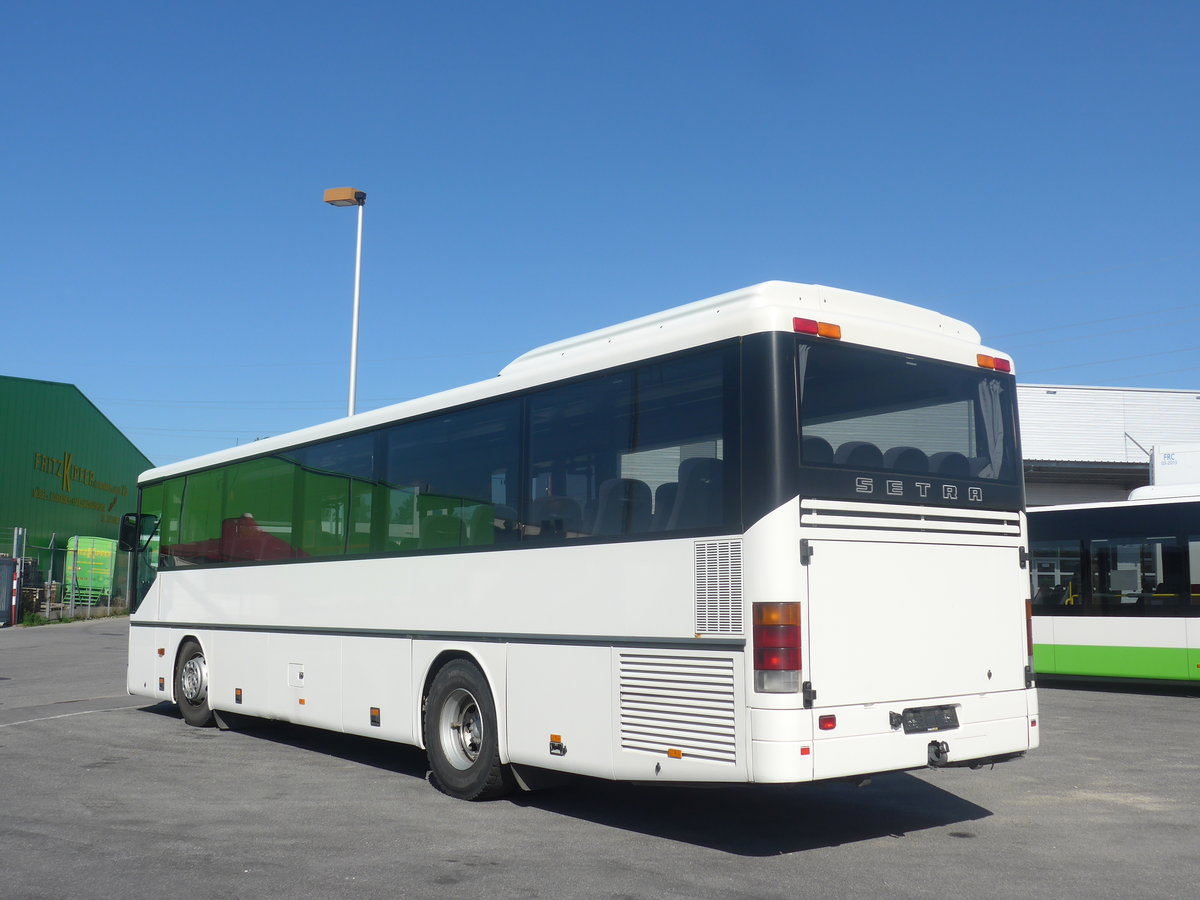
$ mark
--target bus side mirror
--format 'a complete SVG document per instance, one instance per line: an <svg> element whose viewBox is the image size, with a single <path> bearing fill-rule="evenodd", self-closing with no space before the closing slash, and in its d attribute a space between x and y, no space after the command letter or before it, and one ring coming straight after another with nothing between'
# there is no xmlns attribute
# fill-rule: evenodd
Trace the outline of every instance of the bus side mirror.
<svg viewBox="0 0 1200 900"><path fill-rule="evenodd" d="M121 551L128 552L139 552L147 546L158 525L158 517L147 513L142 514L128 513L122 516L118 540L118 546Z"/></svg>

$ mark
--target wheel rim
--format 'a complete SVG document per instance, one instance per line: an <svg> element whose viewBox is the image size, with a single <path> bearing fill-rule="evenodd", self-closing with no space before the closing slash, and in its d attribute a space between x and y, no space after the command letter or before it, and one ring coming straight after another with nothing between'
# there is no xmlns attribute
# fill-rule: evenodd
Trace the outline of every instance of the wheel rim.
<svg viewBox="0 0 1200 900"><path fill-rule="evenodd" d="M206 662L203 656L198 654L187 660L181 668L180 677L182 694L189 703L197 705L203 702L206 698L208 677Z"/></svg>
<svg viewBox="0 0 1200 900"><path fill-rule="evenodd" d="M455 768L463 770L471 767L479 757L483 736L483 722L478 703L470 691L460 688L453 691L442 705L439 723L439 736L446 758Z"/></svg>

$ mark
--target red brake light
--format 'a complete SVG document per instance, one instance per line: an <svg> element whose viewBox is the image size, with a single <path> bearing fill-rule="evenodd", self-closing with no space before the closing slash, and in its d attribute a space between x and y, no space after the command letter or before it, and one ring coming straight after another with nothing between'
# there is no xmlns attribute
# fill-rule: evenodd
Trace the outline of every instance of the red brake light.
<svg viewBox="0 0 1200 900"><path fill-rule="evenodd" d="M818 726L820 730L825 731L835 730L837 724L836 715L830 714L825 715L821 715L818 720Z"/></svg>
<svg viewBox="0 0 1200 900"><path fill-rule="evenodd" d="M818 322L814 320L802 318L793 318L793 327L795 332L806 334L818 334Z"/></svg>

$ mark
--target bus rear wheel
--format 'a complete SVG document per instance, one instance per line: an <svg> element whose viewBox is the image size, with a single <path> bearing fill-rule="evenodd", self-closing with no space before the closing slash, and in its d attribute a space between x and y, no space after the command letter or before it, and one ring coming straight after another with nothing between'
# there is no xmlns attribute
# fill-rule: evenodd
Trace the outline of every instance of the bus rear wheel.
<svg viewBox="0 0 1200 900"><path fill-rule="evenodd" d="M208 692L209 684L207 663L201 646L194 640L188 639L183 643L178 658L174 681L174 691L177 704L184 719L189 725L196 727L208 727L214 725L214 716L208 700Z"/></svg>
<svg viewBox="0 0 1200 900"><path fill-rule="evenodd" d="M432 683L426 703L424 737L435 786L450 796L465 800L486 800L504 796L512 790L514 781L509 767L500 763L498 751L498 730L495 706L488 683L477 666L467 660L457 659L449 662L439 670Z"/></svg>

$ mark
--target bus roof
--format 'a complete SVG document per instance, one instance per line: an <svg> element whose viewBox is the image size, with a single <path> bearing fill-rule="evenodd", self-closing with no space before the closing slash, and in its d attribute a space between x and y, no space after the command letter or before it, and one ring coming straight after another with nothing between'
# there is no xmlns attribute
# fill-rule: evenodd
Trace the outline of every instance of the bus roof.
<svg viewBox="0 0 1200 900"><path fill-rule="evenodd" d="M979 344L979 333L967 323L918 306L871 295L819 285L779 281L768 281L542 346L526 352L504 367L497 377L232 448L152 469L140 475L139 482L151 481L365 429L561 379L626 364L730 338L769 331L793 332L793 318L814 318L841 326L842 341L974 366L977 352L993 353Z"/></svg>
<svg viewBox="0 0 1200 900"><path fill-rule="evenodd" d="M1028 507L1027 515L1054 512L1079 511L1121 508L1133 508L1146 506L1195 503L1200 500L1200 496L1174 493L1168 495L1140 496L1122 500L1113 500Z"/></svg>
<svg viewBox="0 0 1200 900"><path fill-rule="evenodd" d="M792 331L792 318L807 316L831 319L845 329L848 319L858 328L870 325L902 333L907 339L902 346L886 347L924 355L941 356L936 350L912 346L915 333L979 344L980 336L969 324L933 311L886 298L819 285L777 281L768 281L544 345L526 352L503 369L500 376L536 371L541 377L558 377L561 369L574 370L594 362L607 362L613 355L624 356L623 350L633 350L632 359L669 352L663 345L695 346L729 337L773 330ZM883 347L878 333L844 334L844 340Z"/></svg>

